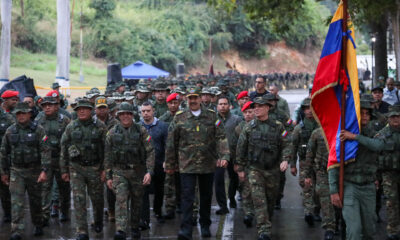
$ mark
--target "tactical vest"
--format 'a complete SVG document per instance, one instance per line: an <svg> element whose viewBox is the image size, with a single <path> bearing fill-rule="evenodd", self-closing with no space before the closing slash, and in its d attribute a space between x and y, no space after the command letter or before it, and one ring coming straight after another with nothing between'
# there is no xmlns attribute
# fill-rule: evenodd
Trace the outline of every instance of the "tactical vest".
<svg viewBox="0 0 400 240"><path fill-rule="evenodd" d="M86 126L82 125L79 121L73 121L73 129L71 133L71 145L68 150L70 159L73 162L75 162L83 166L92 166L98 164L101 160L101 152L104 151L102 142L103 141L100 129L97 126L96 120L91 120L92 122Z"/></svg>
<svg viewBox="0 0 400 240"><path fill-rule="evenodd" d="M0 143L1 143L3 137L7 129L12 123L7 117L6 113L0 113Z"/></svg>
<svg viewBox="0 0 400 240"><path fill-rule="evenodd" d="M279 143L280 135L281 134L278 129L278 125L272 121L268 119L268 131L263 130L256 120L253 120L250 122L251 130L249 137L248 154L249 164L261 169L268 170L278 165L280 156L280 147Z"/></svg>
<svg viewBox="0 0 400 240"><path fill-rule="evenodd" d="M298 155L300 159L305 159L307 150L307 145L313 130L315 129L314 124L313 127L314 128L306 127L307 126L303 123L301 123L301 129L299 133L299 140L300 140L298 148Z"/></svg>
<svg viewBox="0 0 400 240"><path fill-rule="evenodd" d="M37 126L35 123L31 123L28 129L19 129L15 124L10 127L10 133L8 136L8 140L11 146L11 150L10 155L11 166L19 167L23 168L35 166L40 166L40 162L39 141L37 138L36 130Z"/></svg>
<svg viewBox="0 0 400 240"><path fill-rule="evenodd" d="M141 142L141 137L140 126L136 124L133 124L132 127L134 130L134 134L123 134L123 130L121 125L117 125L112 136L112 141L113 145L112 154L115 166L127 168L132 168L136 165L144 165L145 163L146 155L144 147Z"/></svg>
<svg viewBox="0 0 400 240"><path fill-rule="evenodd" d="M47 141L48 142L50 147L51 147L51 157L54 158L58 158L60 155L61 148L60 144L60 140L65 129L65 127L61 129L61 124L63 123L64 115L62 114L58 114L57 119L51 120L47 120L43 117L39 122L43 127L48 138Z"/></svg>
<svg viewBox="0 0 400 240"><path fill-rule="evenodd" d="M392 132L388 131L384 133L385 135L385 144L384 149L378 158L378 169L384 171L389 171L394 170L399 171L400 169L400 134L393 134Z"/></svg>

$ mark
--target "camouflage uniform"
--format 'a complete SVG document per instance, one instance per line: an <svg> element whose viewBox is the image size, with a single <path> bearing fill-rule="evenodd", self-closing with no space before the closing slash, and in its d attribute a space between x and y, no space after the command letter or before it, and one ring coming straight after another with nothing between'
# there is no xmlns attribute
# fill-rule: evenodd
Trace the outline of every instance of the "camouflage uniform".
<svg viewBox="0 0 400 240"><path fill-rule="evenodd" d="M271 219L273 212L273 207L276 201L279 185L276 180L280 176L279 164L283 161L289 161L291 158L291 150L289 144L288 134L283 125L278 121L268 118L265 122L255 119L246 124L239 138L237 148L237 157L238 171L240 172L248 168L248 178L250 183L255 213L257 221L257 228L260 235L271 235ZM257 97L254 101L260 98L264 99L264 97Z"/></svg>
<svg viewBox="0 0 400 240"><path fill-rule="evenodd" d="M120 124L116 125L107 133L105 147L105 165L107 180L113 180L113 186L116 196L116 230L126 232L128 229L129 218L128 217L128 200L131 199L133 208L131 219L131 227L137 230L139 226L140 212L142 201L142 196L144 192L144 187L142 183L144 175L148 173L152 174L154 169L154 150L151 143L151 139L148 134L145 128L135 123L131 127L125 128Z"/></svg>
<svg viewBox="0 0 400 240"><path fill-rule="evenodd" d="M9 222L11 219L11 198L10 193L9 186L5 185L1 180L0 183L0 195L2 207L3 208L4 218L5 222ZM14 123L15 119L9 114L8 114L2 109L0 109L0 137L2 140L7 128ZM1 144L1 139L0 142Z"/></svg>
<svg viewBox="0 0 400 240"><path fill-rule="evenodd" d="M61 151L60 166L62 174L69 172L70 176L72 190L75 209L81 214L75 215L76 221L76 230L78 234L88 234L87 223L86 190L86 186L93 206L94 218L95 226L102 228L103 220L104 197L103 196L103 184L100 177L103 170L104 152L104 142L107 129L104 123L92 119L91 117L88 121L74 120L68 125L61 139ZM82 107L90 107L89 101L84 100L80 100L75 109Z"/></svg>
<svg viewBox="0 0 400 240"><path fill-rule="evenodd" d="M318 195L320 202L322 213L323 215L322 226L325 230L330 231L335 231L336 226L335 211L330 199L330 195L328 177L327 169L328 159L329 154L328 151L323 134L322 128L316 128L312 133L308 143L307 148L306 159L304 163L304 172L305 178L313 178L313 171L316 177L316 181L312 183L315 187L315 191Z"/></svg>
<svg viewBox="0 0 400 240"><path fill-rule="evenodd" d="M16 234L22 234L24 229L25 191L28 192L31 217L33 224L37 227L41 227L43 223L41 201L41 184L36 182L42 170L46 172L50 165L50 150L47 144L45 130L41 127L30 121L27 125L22 125L16 122L8 128L3 138L0 153L1 153L0 166L1 175L8 175L10 180L9 188L11 193L12 213L12 220L11 233ZM31 111L27 103L18 103L16 107L15 111L22 111L26 112Z"/></svg>
<svg viewBox="0 0 400 240"><path fill-rule="evenodd" d="M278 109L283 112L287 114L289 116L290 116L290 112L287 100L283 98L278 95L277 98L279 99L277 103L277 109Z"/></svg>
<svg viewBox="0 0 400 240"><path fill-rule="evenodd" d="M301 186L303 193L303 198L304 212L306 216L314 214L314 211L318 204L318 203L314 201L315 197L315 186L305 187L304 184L305 175L304 166L303 166L305 161L307 149L307 145L312 132L319 126L314 119L304 119L300 124L295 127L292 136L293 158L290 163L291 167L296 167L297 157L298 155L299 163L299 185ZM310 170L310 177L314 183L316 179L314 170Z"/></svg>
<svg viewBox="0 0 400 240"><path fill-rule="evenodd" d="M208 228L211 223L210 216L211 206L213 173L215 172L217 159L229 160L229 146L222 126L220 120L218 120L215 112L201 107L201 112L199 116L195 116L189 109L182 112L176 113L174 119L170 125L167 143L165 167L166 170L175 170L178 166L181 177L182 201L182 207L183 217L181 227L179 234L191 239L192 231L192 217L193 205L195 194L196 179L198 179L200 194L200 223L202 228ZM197 89L193 94L200 95Z"/></svg>
<svg viewBox="0 0 400 240"><path fill-rule="evenodd" d="M54 177L58 186L58 190L60 193L61 201L61 211L66 217L70 206L70 184L66 182L61 179L61 174L59 165L60 151L61 147L60 142L61 137L66 127L69 123L70 119L57 111L54 115L50 116L45 115L36 122L43 127L48 138L47 142L51 150L51 162L50 167L47 172L47 176L48 180L43 183L42 201L43 211L43 219L46 223L48 221L50 216L51 198L51 192L53 184ZM47 99L52 97L45 97L41 104L46 103Z"/></svg>
<svg viewBox="0 0 400 240"><path fill-rule="evenodd" d="M154 117L158 117L157 118L161 116L168 111L168 107L166 103L166 102L161 103L161 104L157 102L155 102L154 105Z"/></svg>

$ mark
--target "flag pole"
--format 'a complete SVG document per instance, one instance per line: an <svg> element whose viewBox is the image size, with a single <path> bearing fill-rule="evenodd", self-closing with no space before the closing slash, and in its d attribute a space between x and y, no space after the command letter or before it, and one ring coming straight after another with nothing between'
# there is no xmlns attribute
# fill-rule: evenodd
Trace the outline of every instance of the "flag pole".
<svg viewBox="0 0 400 240"><path fill-rule="evenodd" d="M345 141L341 141L340 150L340 163L339 186L339 194L341 202L343 203L344 187L344 171L345 149ZM346 96L344 84L340 87L342 87L341 102L341 130L345 130L345 114L346 100ZM341 70L344 70L346 73L346 65L347 67L346 61L347 39L347 38L346 34L343 34L342 45L341 66ZM347 33L347 22L348 18L347 9L348 5L347 4L347 0L343 0L343 18L342 27L343 33ZM343 77L343 75L339 73L339 84L341 81L340 77Z"/></svg>

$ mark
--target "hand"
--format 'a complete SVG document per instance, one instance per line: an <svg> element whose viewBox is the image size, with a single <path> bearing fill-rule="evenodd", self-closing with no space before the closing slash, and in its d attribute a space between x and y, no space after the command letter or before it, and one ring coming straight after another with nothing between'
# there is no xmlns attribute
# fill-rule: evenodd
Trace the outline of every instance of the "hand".
<svg viewBox="0 0 400 240"><path fill-rule="evenodd" d="M164 170L167 174L171 175L175 173L175 170Z"/></svg>
<svg viewBox="0 0 400 240"><path fill-rule="evenodd" d="M336 194L332 194L330 195L331 201L331 203L335 206L339 208L342 208L343 207L338 193L334 193Z"/></svg>
<svg viewBox="0 0 400 240"><path fill-rule="evenodd" d="M68 182L70 181L70 178L68 173L64 173L63 175L62 173L62 177L63 181Z"/></svg>
<svg viewBox="0 0 400 240"><path fill-rule="evenodd" d="M375 183L376 190L378 190L380 185L378 180L376 180Z"/></svg>
<svg viewBox="0 0 400 240"><path fill-rule="evenodd" d="M46 172L42 171L39 176L37 182L40 183L47 181L47 177Z"/></svg>
<svg viewBox="0 0 400 240"><path fill-rule="evenodd" d="M310 188L308 187L312 186L312 179L310 178L305 178L304 183L306 188Z"/></svg>
<svg viewBox="0 0 400 240"><path fill-rule="evenodd" d="M3 175L1 176L1 180L5 185L9 185L9 176L7 175Z"/></svg>
<svg viewBox="0 0 400 240"><path fill-rule="evenodd" d="M357 135L345 130L341 130L340 135L340 139L341 141L350 140L355 140L355 139Z"/></svg>
<svg viewBox="0 0 400 240"><path fill-rule="evenodd" d="M104 170L101 172L100 178L101 176L101 181L104 182L106 181L106 174Z"/></svg>
<svg viewBox="0 0 400 240"><path fill-rule="evenodd" d="M107 187L111 190L113 189L113 180L109 179L111 180L107 180L106 183Z"/></svg>
<svg viewBox="0 0 400 240"><path fill-rule="evenodd" d="M245 173L244 171L240 171L239 173L238 171L238 176L240 181L242 182L245 181L245 176L246 178Z"/></svg>
<svg viewBox="0 0 400 240"><path fill-rule="evenodd" d="M292 169L290 170L292 175L295 176L297 175L297 169L295 166L290 168Z"/></svg>
<svg viewBox="0 0 400 240"><path fill-rule="evenodd" d="M288 161L283 161L280 165L280 170L281 172L285 172L287 170L288 166Z"/></svg>
<svg viewBox="0 0 400 240"><path fill-rule="evenodd" d="M228 161L226 160L217 160L217 167L227 168L226 167L228 166Z"/></svg>
<svg viewBox="0 0 400 240"><path fill-rule="evenodd" d="M149 185L151 182L151 177L150 173L146 173L146 175L144 177L143 181L143 185Z"/></svg>

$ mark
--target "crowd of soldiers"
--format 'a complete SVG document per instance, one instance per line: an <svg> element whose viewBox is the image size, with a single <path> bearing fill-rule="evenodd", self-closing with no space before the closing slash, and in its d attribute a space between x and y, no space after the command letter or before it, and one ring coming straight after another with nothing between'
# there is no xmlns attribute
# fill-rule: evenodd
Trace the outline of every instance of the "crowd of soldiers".
<svg viewBox="0 0 400 240"><path fill-rule="evenodd" d="M11 222L11 240L22 239L24 228L24 199L27 191L35 237L43 234L43 228L49 225L49 217L58 217L61 222L70 221L71 190L75 212L76 240L89 239L89 224L97 234L103 230L105 198L107 202L107 219L115 224L115 239L126 239L129 231L133 239L140 239L141 232L150 228L150 194L154 194L153 209L157 222L161 224L181 213L181 222L176 239L192 239L193 227L200 223L201 238L211 237L210 220L213 187L219 207L215 214L222 215L229 213L229 209L237 207L237 199L241 200L244 213L243 223L250 229L256 222L259 240L271 240L272 216L275 210L279 210L285 184L285 171L289 168L292 175L299 175L299 183L302 188L305 223L311 226L320 220L325 231L323 239L331 240L338 231L338 215L342 215L346 226L346 240L374 239L375 225L378 220L382 190L386 198L388 239L399 239L400 223L399 189L400 185L400 105L382 107L383 87L374 87L371 94L361 95L361 130L358 135L345 131L339 133L342 140L356 141L360 144L356 159L345 165L344 202L338 195L338 168L330 168L327 172L328 152L323 132L312 113L310 96L304 99L291 120L287 101L278 95L279 86L268 82L265 76L256 76L254 83L255 91L247 91L253 81L241 75L181 82L176 80L141 81L135 86L128 87L123 81L108 86L104 94L95 87L71 103L72 112L66 110L68 105L57 84L43 97L27 97L20 103L18 91L8 90L2 94L2 108L0 112L0 131L2 139L0 150L0 194L4 215L3 222ZM92 202L93 222L87 224L87 198ZM225 170L229 177L228 194L225 189Z"/></svg>

